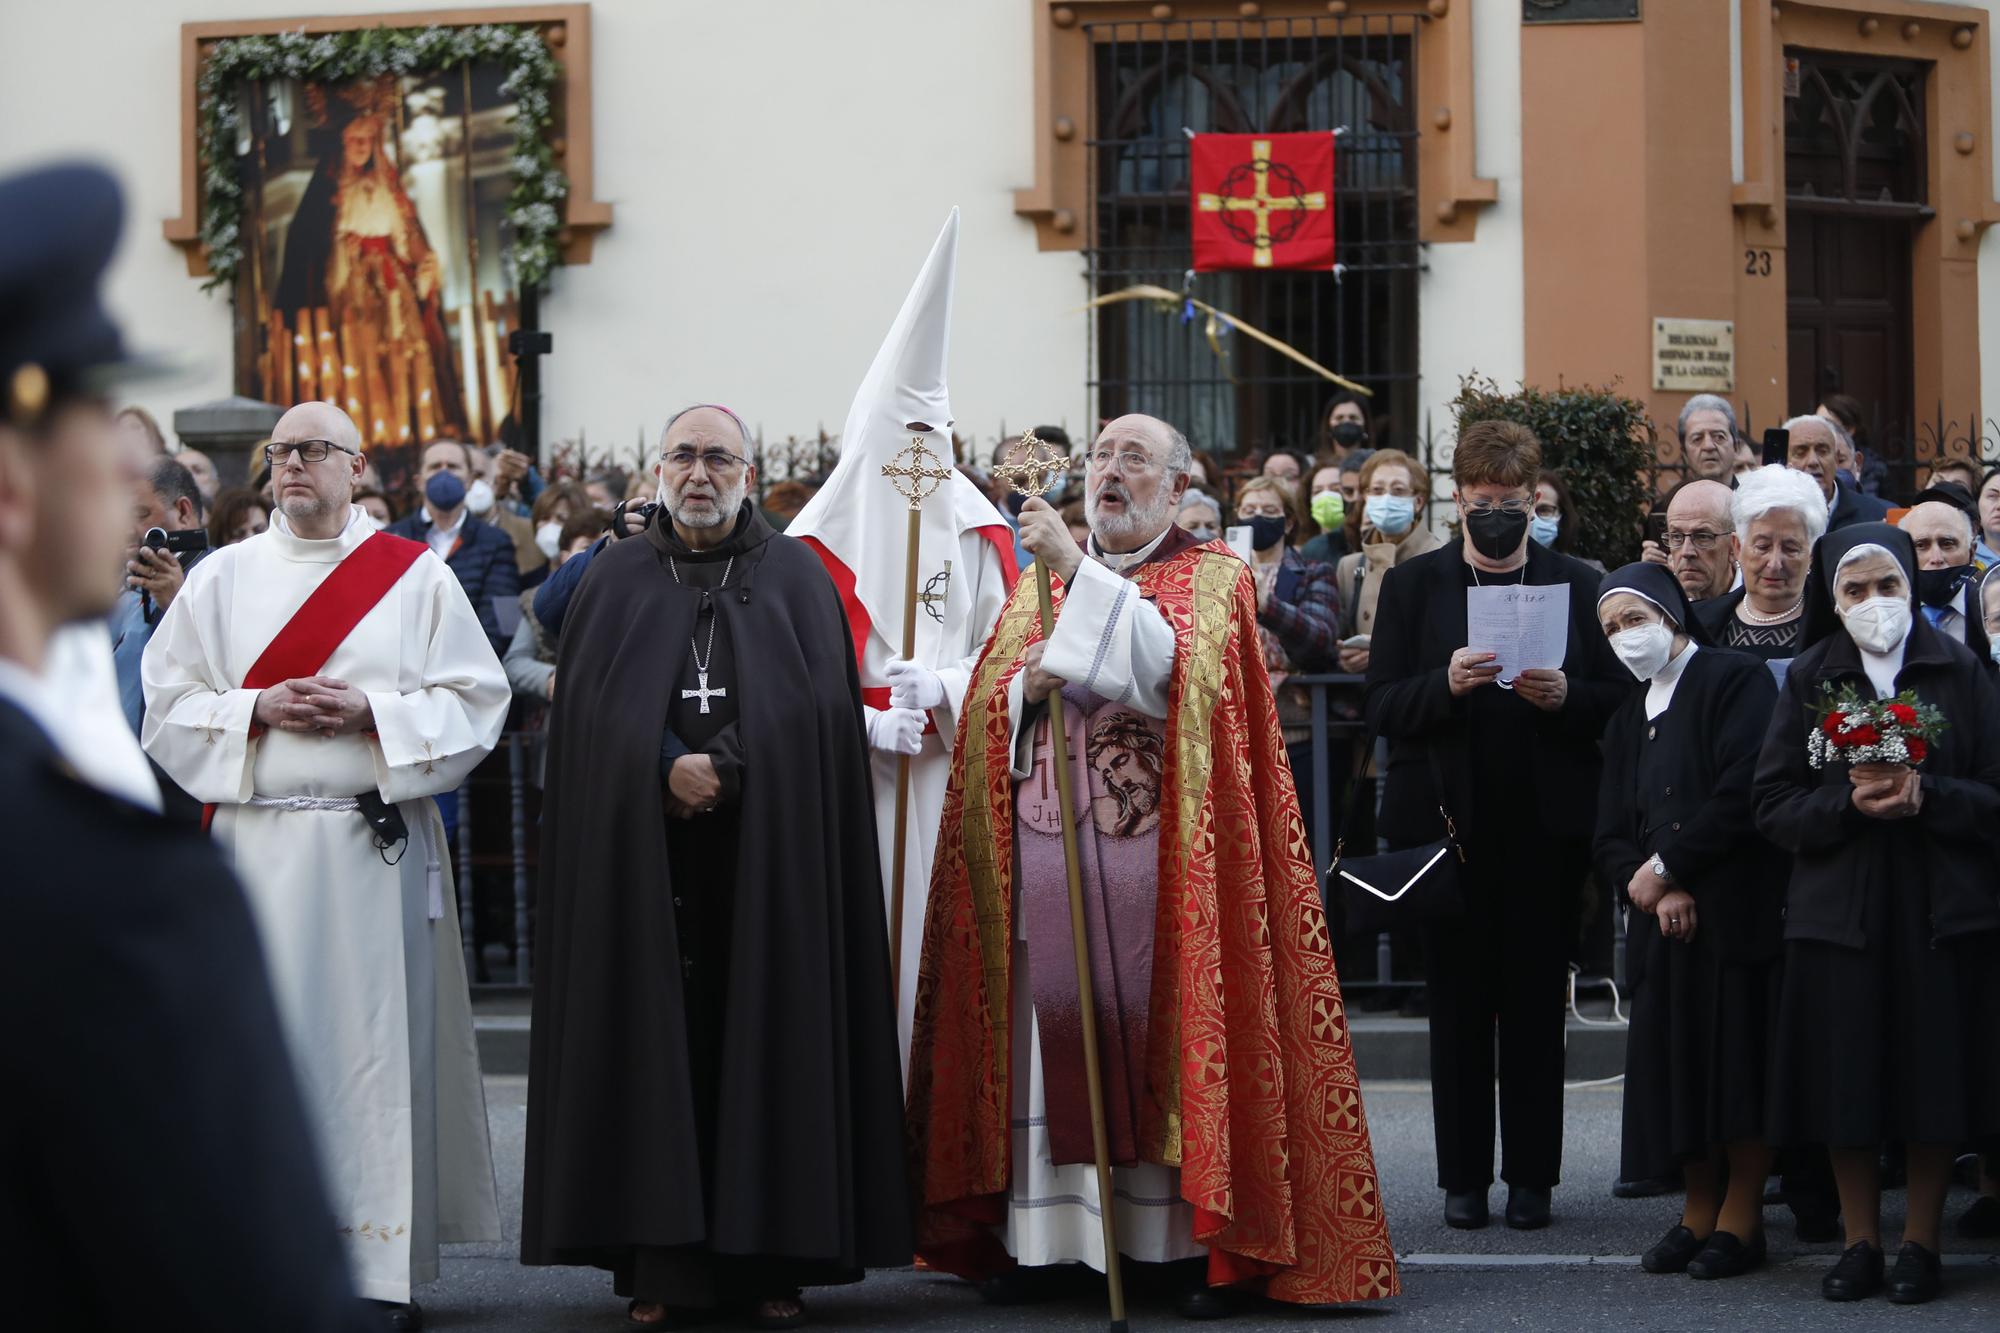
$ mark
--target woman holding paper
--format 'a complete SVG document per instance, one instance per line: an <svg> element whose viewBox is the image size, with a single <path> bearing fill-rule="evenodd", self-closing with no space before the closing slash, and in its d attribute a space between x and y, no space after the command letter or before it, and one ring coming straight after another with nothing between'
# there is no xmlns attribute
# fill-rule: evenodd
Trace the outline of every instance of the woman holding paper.
<svg viewBox="0 0 2000 1333"><path fill-rule="evenodd" d="M1467 859L1459 871L1467 908L1461 920L1424 922L1430 994L1430 1039L1439 1184L1446 1192L1446 1222L1457 1228L1484 1227L1493 1172L1495 1032L1500 1050L1500 1124L1510 1227L1546 1226L1561 1161L1565 989L1575 906L1588 865L1600 768L1597 741L1609 716L1633 691L1632 679L1611 652L1595 619L1600 576L1587 566L1528 540L1542 453L1534 433L1516 423L1485 421L1462 430L1453 459L1454 499L1463 533L1460 543L1396 564L1383 576L1368 669L1368 719L1390 743L1380 828L1391 848L1417 847L1442 837L1448 809ZM1468 607L1498 588L1536 590L1514 604L1522 618L1557 616L1558 664L1531 662L1505 683L1491 643L1469 641Z"/></svg>
<svg viewBox="0 0 2000 1333"><path fill-rule="evenodd" d="M1619 710L1607 728L1595 852L1600 872L1629 909L1627 963L1633 1005L1626 1054L1621 1179L1644 1180L1683 1171L1687 1190L1678 1222L1641 1259L1645 1270L1715 1280L1745 1274L1764 1263L1763 1190L1771 1162L1764 1129L1769 1031L1775 1019L1785 858L1755 830L1751 788L1763 734L1778 697L1773 675L1757 657L1711 647L1678 580L1663 564L1640 562L1607 576L1597 601L1599 621L1616 656L1645 687Z"/></svg>
<svg viewBox="0 0 2000 1333"><path fill-rule="evenodd" d="M1919 1304L1939 1294L1942 1215L1957 1145L2000 1141L2000 904L1993 867L1995 829L2000 826L2000 693L1980 660L1917 613L1915 552L1907 532L1867 522L1826 534L1814 554L1818 576L1808 595L1808 646L1793 660L1763 745L1754 787L1758 827L1794 859L1787 889L1783 978L1775 1038L1770 1129L1775 1143L1827 1145L1837 1186L1847 1249L1821 1282L1826 1299L1850 1302L1886 1290L1892 1303ZM1879 1153L1888 1142L1906 1143L1908 1186L1899 1255L1885 1275Z"/></svg>

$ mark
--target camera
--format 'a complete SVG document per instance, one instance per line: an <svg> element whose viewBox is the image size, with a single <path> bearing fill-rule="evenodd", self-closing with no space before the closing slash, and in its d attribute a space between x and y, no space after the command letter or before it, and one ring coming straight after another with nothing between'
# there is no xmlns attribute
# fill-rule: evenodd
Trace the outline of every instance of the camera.
<svg viewBox="0 0 2000 1333"><path fill-rule="evenodd" d="M187 557L205 551L209 546L206 530L195 528L171 532L158 527L147 529L142 539L142 545L151 549L169 551L187 563Z"/></svg>

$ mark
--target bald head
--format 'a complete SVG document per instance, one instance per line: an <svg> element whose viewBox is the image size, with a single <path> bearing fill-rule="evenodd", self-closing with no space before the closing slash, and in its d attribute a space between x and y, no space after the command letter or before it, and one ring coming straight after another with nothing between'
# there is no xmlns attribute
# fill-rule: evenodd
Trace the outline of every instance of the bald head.
<svg viewBox="0 0 2000 1333"><path fill-rule="evenodd" d="M273 429L271 439L277 443L291 443L312 439L328 440L358 454L362 447L362 440L355 424L345 411L331 402L312 401L299 404L286 411Z"/></svg>
<svg viewBox="0 0 2000 1333"><path fill-rule="evenodd" d="M1118 439L1145 441L1155 461L1171 474L1184 476L1192 468L1192 451L1185 437L1175 428L1161 419L1143 414L1133 413L1117 417L1105 425L1098 438L1099 445Z"/></svg>
<svg viewBox="0 0 2000 1333"><path fill-rule="evenodd" d="M1970 515L1960 508L1942 501L1925 501L1910 508L1897 525L1909 536L1915 549L1919 569L1940 569L1970 564L1973 557L1973 525Z"/></svg>
<svg viewBox="0 0 2000 1333"><path fill-rule="evenodd" d="M1696 602L1728 593L1734 582L1737 544L1731 521L1732 492L1728 486L1714 480L1696 480L1678 488L1667 509L1668 565L1690 599Z"/></svg>
<svg viewBox="0 0 2000 1333"><path fill-rule="evenodd" d="M308 402L289 409L272 430L272 446L304 445L310 441L324 441L333 446L321 460L308 461L304 448L288 449L286 460L273 466L271 479L275 501L297 536L315 540L337 537L349 521L351 498L365 464L359 433L349 415L329 402Z"/></svg>

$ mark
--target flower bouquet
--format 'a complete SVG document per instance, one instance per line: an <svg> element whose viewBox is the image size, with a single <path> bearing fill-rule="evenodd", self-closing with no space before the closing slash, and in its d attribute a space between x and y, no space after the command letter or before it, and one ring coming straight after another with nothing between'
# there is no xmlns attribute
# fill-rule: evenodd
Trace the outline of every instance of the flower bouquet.
<svg viewBox="0 0 2000 1333"><path fill-rule="evenodd" d="M1807 740L1809 765L1816 770L1836 761L1854 766L1876 764L1917 766L1924 761L1937 736L1949 725L1936 706L1920 701L1914 691L1907 690L1888 700L1862 699L1852 684L1843 686L1837 694L1828 685L1817 723Z"/></svg>

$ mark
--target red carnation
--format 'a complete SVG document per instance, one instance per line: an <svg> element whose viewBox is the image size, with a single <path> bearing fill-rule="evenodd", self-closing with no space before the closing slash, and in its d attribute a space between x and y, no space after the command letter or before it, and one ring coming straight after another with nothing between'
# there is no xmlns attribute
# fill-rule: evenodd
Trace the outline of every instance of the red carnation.
<svg viewBox="0 0 2000 1333"><path fill-rule="evenodd" d="M1928 749L1926 742L1920 738L1910 738L1907 742L1907 747L1910 763L1915 764L1923 762L1927 755Z"/></svg>
<svg viewBox="0 0 2000 1333"><path fill-rule="evenodd" d="M1909 705L1898 703L1890 703L1887 708L1889 715L1898 723L1906 727L1914 727L1917 723L1917 715L1915 709Z"/></svg>
<svg viewBox="0 0 2000 1333"><path fill-rule="evenodd" d="M1822 732L1831 739L1838 739L1842 728L1845 723L1845 713L1835 711L1828 714L1822 724Z"/></svg>
<svg viewBox="0 0 2000 1333"><path fill-rule="evenodd" d="M1871 746L1880 743L1880 734L1873 725L1861 725L1846 732L1839 738L1843 744L1858 747Z"/></svg>

